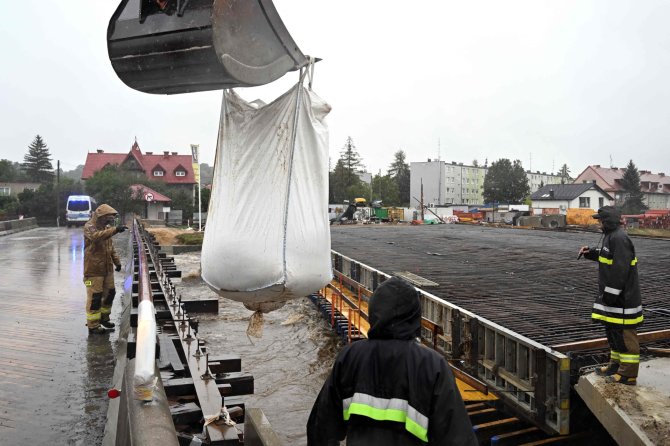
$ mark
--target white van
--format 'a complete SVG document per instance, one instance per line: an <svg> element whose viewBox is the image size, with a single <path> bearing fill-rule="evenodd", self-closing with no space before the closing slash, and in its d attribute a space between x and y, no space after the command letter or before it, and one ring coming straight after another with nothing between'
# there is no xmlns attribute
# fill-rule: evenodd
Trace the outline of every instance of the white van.
<svg viewBox="0 0 670 446"><path fill-rule="evenodd" d="M95 201L92 197L85 195L69 195L66 207L66 218L67 226L69 227L73 225L84 225L90 218L97 205Z"/></svg>

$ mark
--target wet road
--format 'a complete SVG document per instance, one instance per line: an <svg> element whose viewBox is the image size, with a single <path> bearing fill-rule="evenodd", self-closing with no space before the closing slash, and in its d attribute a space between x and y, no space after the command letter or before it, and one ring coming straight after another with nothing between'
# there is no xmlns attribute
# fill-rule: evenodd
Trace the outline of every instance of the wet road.
<svg viewBox="0 0 670 446"><path fill-rule="evenodd" d="M116 339L115 334L89 337L85 324L85 289L82 282L83 258L83 237L81 228L40 228L0 237L0 325L2 332L0 339L0 444L15 444L94 445L101 443L108 404L106 394L109 388L113 371L113 350ZM114 237L115 245L125 268L128 240L127 233ZM112 310L112 320L116 320L120 311L119 295L122 290L123 274L116 275L117 300Z"/></svg>
<svg viewBox="0 0 670 446"><path fill-rule="evenodd" d="M321 317L316 308L307 298L297 299L290 302L280 309L265 315L264 320L263 337L259 339L246 337L246 331L251 313L241 303L219 298L219 315L203 314L197 316L200 320L199 338L206 340L209 351L213 356L221 354L239 354L242 359L242 371L253 375L255 379L255 394L244 396L247 407L261 408L284 445L299 446L306 444L305 427L311 408L341 346L328 325ZM216 296L198 277L200 253L174 255L178 269L182 269L183 281L174 280L175 285L184 298L210 297Z"/></svg>
<svg viewBox="0 0 670 446"><path fill-rule="evenodd" d="M0 325L3 334L0 338L0 444L96 445L101 444L108 405L106 391L110 388L114 365L115 334L89 337L85 324L85 289L82 282L83 258L83 238L81 228L39 228L0 238ZM211 354L235 353L242 357L242 370L255 376L255 395L245 396L246 405L262 408L284 445L306 445L305 426L311 407L341 345L307 298L291 302L281 309L266 315L263 338L250 340L245 333L251 312L238 303L220 298L219 315L200 315L200 337L208 342ZM175 282L185 299L214 295L197 277ZM198 253L174 256L185 276L198 271L200 257ZM128 233L113 237L125 269L127 263ZM121 309L120 295L123 289L123 273L116 276L117 299L112 309L112 320L117 322Z"/></svg>

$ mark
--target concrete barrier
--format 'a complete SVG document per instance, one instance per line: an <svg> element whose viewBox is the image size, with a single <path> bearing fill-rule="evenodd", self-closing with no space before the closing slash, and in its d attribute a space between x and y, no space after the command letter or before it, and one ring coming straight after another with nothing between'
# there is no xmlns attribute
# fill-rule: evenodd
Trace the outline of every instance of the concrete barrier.
<svg viewBox="0 0 670 446"><path fill-rule="evenodd" d="M16 220L11 220L0 222L0 236L8 235L14 233L36 228L38 227L35 217L31 218Z"/></svg>

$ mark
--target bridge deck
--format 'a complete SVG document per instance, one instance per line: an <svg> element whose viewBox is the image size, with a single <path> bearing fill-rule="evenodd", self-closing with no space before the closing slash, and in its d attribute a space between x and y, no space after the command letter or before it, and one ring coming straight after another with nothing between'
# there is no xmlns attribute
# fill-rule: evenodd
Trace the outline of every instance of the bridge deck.
<svg viewBox="0 0 670 446"><path fill-rule="evenodd" d="M0 434L3 444L101 444L108 403L106 393L110 386L113 369L112 345L116 338L115 334L89 337L85 323L85 289L82 282L83 256L83 238L81 229L38 228L0 238L0 325L2 332L0 339ZM127 236L116 236L125 238L117 241L117 252L125 259ZM117 297L122 293L122 274L117 275ZM120 307L117 301L111 318L115 319Z"/></svg>

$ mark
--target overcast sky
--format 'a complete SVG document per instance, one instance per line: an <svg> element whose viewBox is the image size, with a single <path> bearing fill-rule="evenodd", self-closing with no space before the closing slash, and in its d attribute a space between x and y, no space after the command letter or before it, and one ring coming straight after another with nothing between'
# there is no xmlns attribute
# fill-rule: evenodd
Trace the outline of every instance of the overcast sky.
<svg viewBox="0 0 670 446"><path fill-rule="evenodd" d="M334 107L329 117L331 159L336 160L347 136L351 136L369 172L386 171L396 151L403 148L409 162L433 158L466 163L503 158L520 159L527 170L553 171L566 162L575 176L589 164L624 166L631 157L639 168L670 173L670 2L664 0L540 1L426 1L275 0L275 6L302 52L324 59L316 66L314 90ZM220 91L159 97L134 91L118 80L108 60L105 38L108 21L118 2L73 0L57 2L4 0L5 19L0 30L0 51L3 61L0 71L0 157L20 162L35 134L41 134L66 171L84 163L87 151L126 152L136 137L143 151L190 151L189 144L200 143L203 162L213 163L220 108ZM297 73L290 73L272 85L240 90L244 98L271 101L297 81Z"/></svg>

